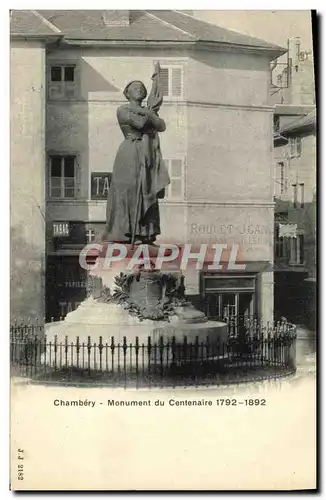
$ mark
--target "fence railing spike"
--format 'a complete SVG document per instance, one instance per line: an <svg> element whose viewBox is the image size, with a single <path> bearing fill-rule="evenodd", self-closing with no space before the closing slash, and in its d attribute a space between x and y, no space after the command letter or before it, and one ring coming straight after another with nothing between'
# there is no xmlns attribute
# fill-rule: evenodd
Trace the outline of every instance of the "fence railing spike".
<svg viewBox="0 0 326 500"><path fill-rule="evenodd" d="M283 367L290 371L295 369L294 353L295 351L296 327L286 322L269 322L265 324L257 318L252 318L250 331L239 331L245 325L236 321L236 335L230 335L226 341L211 338L208 334L204 339L198 335L191 337L186 334L181 337L172 336L170 338L160 335L154 343L151 335L140 345L139 337L128 343L125 335L116 346L114 336L111 337L111 343L103 343L103 336L99 336L97 341L93 341L90 334L81 346L79 334L73 341L66 335L62 337L57 335L36 335L35 324L29 325L28 321L15 331L10 324L10 360L16 366L20 366L24 374L36 373L41 369L49 375L50 367L66 368L75 366L87 369L89 374L94 370L105 371L108 377L118 381L123 379L124 383L135 375L138 383L143 375L145 383L159 375L162 385L164 377L195 377L196 381L210 369L210 377L220 376L221 359L223 359L223 377L228 373L228 367L234 366L234 373L243 373L253 368L258 362L263 366Z"/></svg>

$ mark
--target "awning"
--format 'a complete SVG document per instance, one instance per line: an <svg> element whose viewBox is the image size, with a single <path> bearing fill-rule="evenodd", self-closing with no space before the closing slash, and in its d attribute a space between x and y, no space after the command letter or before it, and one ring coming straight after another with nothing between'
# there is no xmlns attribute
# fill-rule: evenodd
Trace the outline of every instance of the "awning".
<svg viewBox="0 0 326 500"><path fill-rule="evenodd" d="M299 119L297 119L288 124L283 126L279 131L279 135L284 134L289 134L298 132L302 132L307 129L311 129L315 128L316 124L316 109L315 109L305 116Z"/></svg>
<svg viewBox="0 0 326 500"><path fill-rule="evenodd" d="M273 139L274 137L274 144L279 146L284 145L286 145L288 143L288 139L280 134L281 133L275 133Z"/></svg>

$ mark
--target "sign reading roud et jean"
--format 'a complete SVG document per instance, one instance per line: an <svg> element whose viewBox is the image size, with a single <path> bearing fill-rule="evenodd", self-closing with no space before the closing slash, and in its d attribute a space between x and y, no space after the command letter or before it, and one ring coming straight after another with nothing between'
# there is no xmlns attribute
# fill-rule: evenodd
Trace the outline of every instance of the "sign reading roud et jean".
<svg viewBox="0 0 326 500"><path fill-rule="evenodd" d="M91 172L91 200L107 200L108 192L111 181L112 173L104 172Z"/></svg>

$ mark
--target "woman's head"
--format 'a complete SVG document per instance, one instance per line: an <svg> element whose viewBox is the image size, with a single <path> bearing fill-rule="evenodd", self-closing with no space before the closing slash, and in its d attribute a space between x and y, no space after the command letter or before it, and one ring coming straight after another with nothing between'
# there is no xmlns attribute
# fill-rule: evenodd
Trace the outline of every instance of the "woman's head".
<svg viewBox="0 0 326 500"><path fill-rule="evenodd" d="M147 95L147 91L145 85L140 81L135 80L129 83L125 88L123 92L123 93L127 100L131 101L129 100L141 101L145 99Z"/></svg>

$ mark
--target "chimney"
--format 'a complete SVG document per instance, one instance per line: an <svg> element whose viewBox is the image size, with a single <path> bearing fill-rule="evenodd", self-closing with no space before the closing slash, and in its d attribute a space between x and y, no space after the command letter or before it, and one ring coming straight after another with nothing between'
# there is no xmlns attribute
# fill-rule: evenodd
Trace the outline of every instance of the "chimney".
<svg viewBox="0 0 326 500"><path fill-rule="evenodd" d="M114 27L121 26L129 26L130 24L130 11L128 10L105 10L103 13L103 20L107 27L108 26Z"/></svg>

